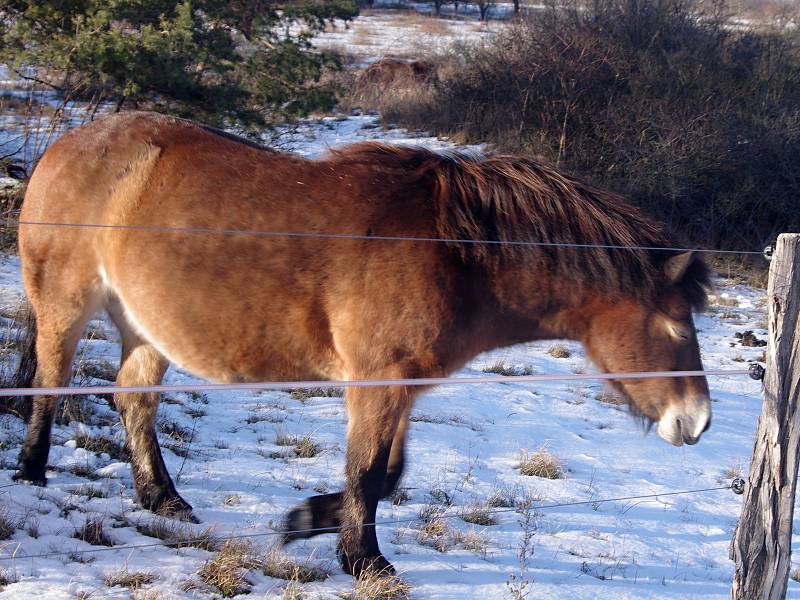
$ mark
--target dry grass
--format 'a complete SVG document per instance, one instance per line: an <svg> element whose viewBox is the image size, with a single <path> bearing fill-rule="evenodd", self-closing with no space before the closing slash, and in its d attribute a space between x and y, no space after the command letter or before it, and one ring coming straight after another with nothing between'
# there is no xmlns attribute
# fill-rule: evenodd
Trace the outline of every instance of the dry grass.
<svg viewBox="0 0 800 600"><path fill-rule="evenodd" d="M13 583L16 583L17 579L13 574L8 571L4 569L0 569L0 591L2 591L4 587Z"/></svg>
<svg viewBox="0 0 800 600"><path fill-rule="evenodd" d="M89 485L84 485L68 490L68 492L77 496L85 496L89 499L98 498L107 498L109 494L105 490L94 485L88 484Z"/></svg>
<svg viewBox="0 0 800 600"><path fill-rule="evenodd" d="M299 562L284 553L278 547L273 547L266 554L263 560L262 572L269 577L285 580L296 583L307 583L326 580L330 575L330 571L326 569L314 565L309 562Z"/></svg>
<svg viewBox="0 0 800 600"><path fill-rule="evenodd" d="M561 358L565 359L571 357L571 352L565 345L558 344L549 348L547 352L549 355L555 358Z"/></svg>
<svg viewBox="0 0 800 600"><path fill-rule="evenodd" d="M279 446L284 447L293 447L296 456L300 458L312 458L316 456L320 453L320 446L313 439L310 435L298 436L280 431L276 434L274 443Z"/></svg>
<svg viewBox="0 0 800 600"><path fill-rule="evenodd" d="M436 36L444 36L448 35L450 31L445 21L435 18L424 18L419 23L417 27L420 33Z"/></svg>
<svg viewBox="0 0 800 600"><path fill-rule="evenodd" d="M518 492L517 488L502 487L500 488L496 488L488 498L486 502L489 507L496 508L511 508L516 506Z"/></svg>
<svg viewBox="0 0 800 600"><path fill-rule="evenodd" d="M281 596L281 600L304 600L306 597L304 593L303 587L291 581L284 589Z"/></svg>
<svg viewBox="0 0 800 600"><path fill-rule="evenodd" d="M521 452L518 467L522 475L539 477L549 479L560 479L564 477L564 467L560 459L548 452L546 448L542 447L534 453L530 453L526 451Z"/></svg>
<svg viewBox="0 0 800 600"><path fill-rule="evenodd" d="M277 446L286 447L295 445L297 441L297 436L287 433L283 431L278 431L275 438L274 442Z"/></svg>
<svg viewBox="0 0 800 600"><path fill-rule="evenodd" d="M355 586L352 593L343 596L344 600L404 600L408 598L411 590L411 586L396 575L388 575L380 573L372 573L370 572L355 581Z"/></svg>
<svg viewBox="0 0 800 600"><path fill-rule="evenodd" d="M77 371L76 376L80 378L90 378L110 382L116 381L118 371L117 367L107 360L101 359L102 360L84 361L80 363Z"/></svg>
<svg viewBox="0 0 800 600"><path fill-rule="evenodd" d="M451 542L450 528L447 520L442 518L444 510L442 506L428 503L420 511L419 516L423 523L422 527L418 532L417 537L417 541L421 544L435 548L438 552L445 552L449 549Z"/></svg>
<svg viewBox="0 0 800 600"><path fill-rule="evenodd" d="M87 517L84 524L76 530L72 537L76 538L95 546L113 546L113 542L108 536L105 531L104 520L101 518L92 519Z"/></svg>
<svg viewBox="0 0 800 600"><path fill-rule="evenodd" d="M127 460L127 454L122 446L112 439L102 436L98 436L94 437L86 434L81 434L74 437L77 447L85 449L96 454L108 454L111 459L118 460Z"/></svg>
<svg viewBox="0 0 800 600"><path fill-rule="evenodd" d="M488 526L495 525L497 522L491 512L489 505L485 503L474 503L467 506L462 510L461 519L466 522L472 524L484 526Z"/></svg>
<svg viewBox="0 0 800 600"><path fill-rule="evenodd" d="M164 420L159 423L158 428L160 432L175 441L181 444L186 444L192 441L193 434L192 430L182 426L176 421L168 421Z"/></svg>
<svg viewBox="0 0 800 600"><path fill-rule="evenodd" d="M248 542L228 540L214 557L203 565L198 574L203 583L215 589L224 597L231 597L236 595L248 593L252 584L246 579L247 572L262 566L261 561L257 558L252 544Z"/></svg>
<svg viewBox="0 0 800 600"><path fill-rule="evenodd" d="M405 487L397 487L392 493L390 497L390 501L393 506L398 506L404 504L410 500L410 489Z"/></svg>
<svg viewBox="0 0 800 600"><path fill-rule="evenodd" d="M109 587L119 586L129 588L132 590L137 590L143 586L152 583L155 579L155 575L149 572L143 571L129 572L126 567L117 571L110 572L104 575L103 582Z"/></svg>
<svg viewBox="0 0 800 600"><path fill-rule="evenodd" d="M734 298L733 298L719 296L711 300L710 304L713 306L734 307L738 307L738 301Z"/></svg>
<svg viewBox="0 0 800 600"><path fill-rule="evenodd" d="M297 439L294 447L297 457L302 458L312 458L318 455L320 451L320 447L308 434Z"/></svg>
<svg viewBox="0 0 800 600"><path fill-rule="evenodd" d="M13 535L17 528L17 521L11 516L6 507L0 505L0 541L8 539Z"/></svg>
<svg viewBox="0 0 800 600"><path fill-rule="evenodd" d="M136 529L140 534L162 540L168 548L181 548L192 547L211 552L218 549L220 542L214 533L213 527L209 527L196 533L189 525L168 518L157 518L147 522L140 522L136 524Z"/></svg>
<svg viewBox="0 0 800 600"><path fill-rule="evenodd" d="M722 478L725 480L730 480L734 479L738 477L742 477L743 471L741 463L738 463L725 469L722 474Z"/></svg>
<svg viewBox="0 0 800 600"><path fill-rule="evenodd" d="M290 396L292 399L304 402L312 398L321 397L344 397L344 390L340 388L328 388L324 389L314 388L298 388L290 390Z"/></svg>
<svg viewBox="0 0 800 600"><path fill-rule="evenodd" d="M534 374L534 369L530 366L516 366L508 364L505 360L500 359L496 361L491 365L481 370L485 373L491 373L506 376L522 376Z"/></svg>
<svg viewBox="0 0 800 600"><path fill-rule="evenodd" d="M100 478L96 473L93 467L92 467L87 463L77 463L70 466L67 470L72 474L78 477L84 478L92 480L96 480Z"/></svg>
<svg viewBox="0 0 800 600"><path fill-rule="evenodd" d="M613 405L623 405L627 402L619 395L609 391L604 391L599 393L595 397L595 399L600 402Z"/></svg>
<svg viewBox="0 0 800 600"><path fill-rule="evenodd" d="M487 554L490 541L488 532L484 531L478 531L471 529L465 532L457 531L453 532L453 541L461 546L466 550L478 554L485 559Z"/></svg>

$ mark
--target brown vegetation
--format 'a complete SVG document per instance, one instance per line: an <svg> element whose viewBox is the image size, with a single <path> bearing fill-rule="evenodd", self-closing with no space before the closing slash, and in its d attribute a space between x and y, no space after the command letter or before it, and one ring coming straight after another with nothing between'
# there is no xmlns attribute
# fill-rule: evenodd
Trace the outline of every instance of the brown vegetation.
<svg viewBox="0 0 800 600"><path fill-rule="evenodd" d="M726 15L718 11L700 15L689 0L642 2L602 0L583 6L542 12L533 20L520 22L487 44L455 47L436 84L426 84L426 90L390 104L384 90L382 104L387 120L407 126L430 129L469 142L492 142L503 150L540 156L624 194L697 244L753 249L768 243L777 232L800 230L800 214L795 208L800 189L800 163L794 159L800 149L800 33L794 30L732 28Z"/></svg>

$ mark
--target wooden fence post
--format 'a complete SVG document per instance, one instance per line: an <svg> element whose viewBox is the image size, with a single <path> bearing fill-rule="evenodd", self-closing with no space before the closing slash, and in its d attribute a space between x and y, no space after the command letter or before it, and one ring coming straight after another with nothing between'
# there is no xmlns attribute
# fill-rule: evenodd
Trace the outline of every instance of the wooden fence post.
<svg viewBox="0 0 800 600"><path fill-rule="evenodd" d="M768 289L768 338L762 414L759 420L747 485L744 492L742 512L730 549L730 558L736 562L731 597L735 600L782 600L786 594L790 566L793 511L800 453L800 317L800 234L781 234L771 260Z"/></svg>

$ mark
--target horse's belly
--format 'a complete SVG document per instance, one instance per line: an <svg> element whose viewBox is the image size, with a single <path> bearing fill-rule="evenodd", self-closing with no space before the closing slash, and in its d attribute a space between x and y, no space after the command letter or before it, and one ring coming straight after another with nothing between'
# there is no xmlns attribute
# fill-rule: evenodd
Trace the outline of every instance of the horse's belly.
<svg viewBox="0 0 800 600"><path fill-rule="evenodd" d="M304 299L276 293L268 303L260 303L249 294L247 289L233 288L224 291L200 288L184 289L184 296L152 279L150 285L114 286L113 293L121 304L127 325L156 348L173 364L206 380L219 382L288 381L324 378L344 378L344 370L331 345L319 335L319 318Z"/></svg>

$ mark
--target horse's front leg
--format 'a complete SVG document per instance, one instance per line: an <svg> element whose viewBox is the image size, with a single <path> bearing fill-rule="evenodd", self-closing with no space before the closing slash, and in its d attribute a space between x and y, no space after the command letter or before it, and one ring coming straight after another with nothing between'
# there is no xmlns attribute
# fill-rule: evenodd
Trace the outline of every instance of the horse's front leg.
<svg viewBox="0 0 800 600"><path fill-rule="evenodd" d="M382 555L379 548L374 525L378 501L383 495L392 443L400 420L410 403L410 398L405 388L351 389L347 391L347 403L349 415L348 440L346 459L346 485L343 492L340 516L341 525L338 551L343 570L357 577L368 571L377 573L390 574L394 572L392 566Z"/></svg>
<svg viewBox="0 0 800 600"><path fill-rule="evenodd" d="M313 496L296 506L288 513L284 528L283 543L288 543L294 540L308 538L325 533L338 533L341 525L341 513L343 502L343 491ZM396 428L390 451L386 476L384 481L381 499L385 499L391 496L397 487L402 475L405 462L404 457L405 440L408 428L408 416L411 408L409 404L404 411Z"/></svg>

